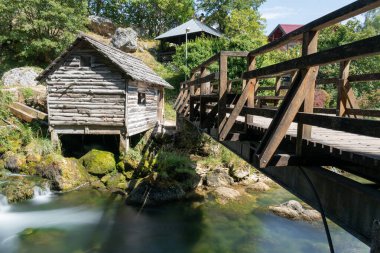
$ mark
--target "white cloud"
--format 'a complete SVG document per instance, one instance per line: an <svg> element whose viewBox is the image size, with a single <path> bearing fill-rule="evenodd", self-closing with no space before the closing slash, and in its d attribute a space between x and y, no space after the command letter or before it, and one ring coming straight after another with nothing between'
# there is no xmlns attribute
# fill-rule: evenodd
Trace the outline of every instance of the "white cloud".
<svg viewBox="0 0 380 253"><path fill-rule="evenodd" d="M275 6L273 7L260 9L262 10L260 11L263 17L267 20L279 19L282 18L290 16L296 14L296 10L292 8L281 6Z"/></svg>

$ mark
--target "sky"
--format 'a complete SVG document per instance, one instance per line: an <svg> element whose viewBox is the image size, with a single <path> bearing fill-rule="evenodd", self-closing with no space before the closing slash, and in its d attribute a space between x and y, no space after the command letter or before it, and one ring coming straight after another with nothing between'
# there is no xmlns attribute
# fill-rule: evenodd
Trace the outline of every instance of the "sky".
<svg viewBox="0 0 380 253"><path fill-rule="evenodd" d="M259 11L266 20L267 27L266 31L267 36L278 24L306 24L333 11L338 9L355 1L353 0L267 0L259 9Z"/></svg>

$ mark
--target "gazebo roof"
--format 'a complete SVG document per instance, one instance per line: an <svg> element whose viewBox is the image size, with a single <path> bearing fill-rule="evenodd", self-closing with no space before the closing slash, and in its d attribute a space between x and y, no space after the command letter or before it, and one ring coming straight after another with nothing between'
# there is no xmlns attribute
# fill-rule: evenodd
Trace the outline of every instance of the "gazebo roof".
<svg viewBox="0 0 380 253"><path fill-rule="evenodd" d="M176 37L184 37L186 33L186 29L189 28L190 30L188 33L190 36L195 34L196 33L202 33L210 35L216 37L221 37L222 35L220 32L215 29L204 24L200 21L195 19L192 19L188 21L164 33L155 38L157 40L165 40L169 41L174 39Z"/></svg>

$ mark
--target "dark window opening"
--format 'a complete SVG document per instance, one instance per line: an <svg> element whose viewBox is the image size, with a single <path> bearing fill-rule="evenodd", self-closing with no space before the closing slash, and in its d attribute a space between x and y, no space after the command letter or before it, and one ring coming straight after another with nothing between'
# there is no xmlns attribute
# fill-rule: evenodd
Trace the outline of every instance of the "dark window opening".
<svg viewBox="0 0 380 253"><path fill-rule="evenodd" d="M81 56L80 59L80 66L83 67L91 67L91 56Z"/></svg>
<svg viewBox="0 0 380 253"><path fill-rule="evenodd" d="M144 93L138 92L138 104L141 105L146 105L146 93Z"/></svg>

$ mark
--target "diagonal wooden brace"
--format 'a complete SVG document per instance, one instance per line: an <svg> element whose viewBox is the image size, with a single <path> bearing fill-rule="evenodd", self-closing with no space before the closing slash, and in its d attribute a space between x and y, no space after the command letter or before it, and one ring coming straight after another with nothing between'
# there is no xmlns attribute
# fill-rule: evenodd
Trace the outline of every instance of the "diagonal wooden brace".
<svg viewBox="0 0 380 253"><path fill-rule="evenodd" d="M253 91L256 83L256 79L251 80L253 81L248 82L243 91L232 112L231 113L220 134L220 140L224 140L230 131L245 104L247 100L249 93Z"/></svg>
<svg viewBox="0 0 380 253"><path fill-rule="evenodd" d="M309 81L315 76L317 70L315 68L311 68L302 71L298 75L284 99L269 127L266 132L255 154L255 159L258 159L257 163L260 168L265 168L273 156L286 134L288 129L295 117L305 99L306 95L312 87L314 83Z"/></svg>

